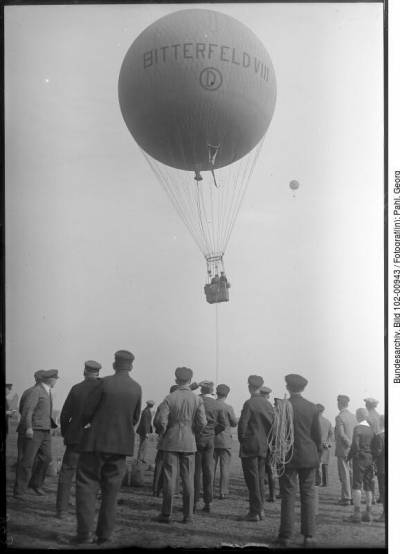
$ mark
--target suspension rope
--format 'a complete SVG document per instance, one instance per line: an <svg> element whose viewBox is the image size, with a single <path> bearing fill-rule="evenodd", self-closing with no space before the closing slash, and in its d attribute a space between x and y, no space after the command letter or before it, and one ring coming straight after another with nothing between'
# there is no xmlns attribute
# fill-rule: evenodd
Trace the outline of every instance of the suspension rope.
<svg viewBox="0 0 400 554"><path fill-rule="evenodd" d="M270 454L271 465L275 470L278 476L282 475L284 470L284 466L290 461L293 455L294 436L293 417L293 408L290 402L285 395L284 399L276 399L275 416L274 421L268 436L268 446Z"/></svg>
<svg viewBox="0 0 400 554"><path fill-rule="evenodd" d="M218 303L215 304L216 310L216 385L218 385L219 371L219 335L218 314Z"/></svg>

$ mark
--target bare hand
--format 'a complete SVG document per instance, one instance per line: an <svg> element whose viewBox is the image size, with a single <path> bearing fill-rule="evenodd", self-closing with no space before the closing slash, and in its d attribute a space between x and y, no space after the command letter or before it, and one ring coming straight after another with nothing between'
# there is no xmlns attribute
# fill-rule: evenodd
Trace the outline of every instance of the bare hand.
<svg viewBox="0 0 400 554"><path fill-rule="evenodd" d="M25 433L25 437L31 439L33 438L33 429L31 428L27 428Z"/></svg>

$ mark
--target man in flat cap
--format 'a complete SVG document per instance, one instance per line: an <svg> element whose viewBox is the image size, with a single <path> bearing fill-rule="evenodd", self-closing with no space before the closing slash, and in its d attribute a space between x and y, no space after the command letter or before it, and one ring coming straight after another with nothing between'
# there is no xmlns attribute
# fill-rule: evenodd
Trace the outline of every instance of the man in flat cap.
<svg viewBox="0 0 400 554"><path fill-rule="evenodd" d="M198 511L198 504L201 494L201 489L203 489L203 495L204 505L202 511L209 513L213 497L214 456L214 445L215 437L225 429L227 425L224 411L222 407L216 400L213 395L214 385L211 381L203 381L199 383L200 387L200 397L204 404L207 423L205 427L196 433L196 441L197 451L195 457L194 496L194 511Z"/></svg>
<svg viewBox="0 0 400 554"><path fill-rule="evenodd" d="M148 446L148 440L149 434L153 433L152 422L152 413L151 409L154 405L154 400L146 400L146 406L142 412L138 426L136 432L139 436L140 439L137 457L137 461L142 463L146 463L147 450Z"/></svg>
<svg viewBox="0 0 400 554"><path fill-rule="evenodd" d="M320 462L321 466L321 486L324 487L328 486L328 468L330 456L330 449L332 445L334 434L333 428L329 420L325 417L323 415L325 408L322 404L317 404L317 406L319 413L321 431L322 451Z"/></svg>
<svg viewBox="0 0 400 554"><path fill-rule="evenodd" d="M225 384L219 384L216 389L217 397L216 401L220 405L225 417L226 426L223 431L215 435L214 442L214 489L215 484L218 462L220 467L220 476L219 483L220 493L219 498L224 500L229 494L229 483L231 459L232 441L232 428L236 427L238 421L236 417L232 406L226 403L226 399L231 389Z"/></svg>
<svg viewBox="0 0 400 554"><path fill-rule="evenodd" d="M275 502L275 483L272 465L271 464L271 453L269 447L267 449L267 454L265 462L265 471L267 478L269 493L267 500L269 502ZM272 406L269 399L272 391L269 387L263 385L259 391L261 396Z"/></svg>
<svg viewBox="0 0 400 554"><path fill-rule="evenodd" d="M320 455L322 450L319 414L316 405L303 398L301 394L308 382L305 378L297 374L285 375L286 387L290 394L289 402L292 408L293 434L293 444L290 449L284 465L284 470L279 479L280 483L281 503L281 517L278 541L282 546L288 546L289 542L294 530L295 516L295 506L297 486L299 480L301 508L301 533L304 538L304 547L314 547L315 523L315 489L316 471L319 467Z"/></svg>
<svg viewBox="0 0 400 554"><path fill-rule="evenodd" d="M341 497L338 502L339 505L346 506L351 505L351 464L347 459L351 444L354 428L357 422L354 414L349 411L348 406L351 399L346 395L338 395L337 402L339 413L336 417L335 422L335 455L337 458L337 463L339 478L341 485Z"/></svg>
<svg viewBox="0 0 400 554"><path fill-rule="evenodd" d="M190 384L193 374L192 369L185 367L178 367L175 371L175 380L178 388L167 396L159 406L154 419L154 426L160 437L159 449L163 452L163 499L161 512L158 518L158 522L171 523L173 498L178 470L181 476L183 488L183 523L191 523L193 519L194 489L194 473L196 445L195 432L202 429L207 423L203 401L190 388Z"/></svg>
<svg viewBox="0 0 400 554"><path fill-rule="evenodd" d="M239 455L241 460L244 477L249 493L249 511L244 519L248 521L258 521L264 518L264 488L265 466L267 451L267 438L274 419L274 412L272 406L260 393L260 389L264 383L262 377L255 375L250 375L248 379L248 389L251 396L244 404L241 413L238 424L238 437L240 445Z"/></svg>
<svg viewBox="0 0 400 554"><path fill-rule="evenodd" d="M368 421L375 434L379 433L380 426L379 421L380 415L376 409L377 404L378 405L379 401L373 398L369 397L364 399L366 409L368 413Z"/></svg>
<svg viewBox="0 0 400 554"><path fill-rule="evenodd" d="M14 498L23 499L28 486L41 496L46 494L42 488L48 467L52 459L51 444L51 430L57 427L52 417L52 399L51 390L56 384L58 377L58 370L53 369L42 372L36 385L21 399L22 407L21 417L17 431L23 436L22 455L17 465L16 478L14 489Z"/></svg>
<svg viewBox="0 0 400 554"><path fill-rule="evenodd" d="M10 383L6 383L5 388L5 396L6 394L5 403L5 415L6 431L6 435L8 434L9 430L9 423L8 421L16 411L16 410L11 408L11 402L9 402L9 398L12 390L13 385Z"/></svg>
<svg viewBox="0 0 400 554"><path fill-rule="evenodd" d="M71 488L78 464L79 458L79 453L78 448L83 432L82 415L86 405L88 398L99 384L99 372L102 366L96 361L90 360L85 362L83 374L85 379L72 387L63 405L60 416L60 421L61 433L66 447L63 458L60 470L58 484L56 504L56 515L60 520L67 515Z"/></svg>
<svg viewBox="0 0 400 554"><path fill-rule="evenodd" d="M106 543L111 537L114 525L118 493L126 470L126 456L131 456L134 448L135 426L140 418L142 391L140 385L129 376L133 367L134 355L125 349L115 353L115 360L113 364L114 375L105 377L99 381L99 386L94 389L88 397L81 421L84 429L78 449L80 453L76 476L77 535L70 541L75 544L93 542L92 531L96 508L97 489L101 488L101 501L96 530L96 544Z"/></svg>

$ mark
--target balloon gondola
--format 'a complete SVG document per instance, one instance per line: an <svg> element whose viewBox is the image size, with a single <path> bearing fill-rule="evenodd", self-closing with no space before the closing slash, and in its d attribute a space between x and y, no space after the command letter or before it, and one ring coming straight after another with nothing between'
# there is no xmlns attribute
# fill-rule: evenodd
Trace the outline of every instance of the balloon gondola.
<svg viewBox="0 0 400 554"><path fill-rule="evenodd" d="M274 111L276 96L275 74L270 57L263 44L251 30L235 19L219 12L201 9L179 10L165 16L148 26L134 41L126 53L119 75L118 92L122 115L128 128L205 258L207 268L206 299L210 304L229 301L229 284L226 279L223 257L251 175Z"/></svg>

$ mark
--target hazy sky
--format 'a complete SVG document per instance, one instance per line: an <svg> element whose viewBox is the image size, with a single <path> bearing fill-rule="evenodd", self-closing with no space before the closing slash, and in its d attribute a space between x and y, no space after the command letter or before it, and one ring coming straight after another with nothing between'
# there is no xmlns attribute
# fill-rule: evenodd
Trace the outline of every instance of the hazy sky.
<svg viewBox="0 0 400 554"><path fill-rule="evenodd" d="M81 379L85 359L95 359L103 364L102 375L112 374L113 353L119 349L129 349L137 356L132 377L142 385L144 397L160 402L172 384L175 366L188 365L194 369L196 380L216 378L216 308L204 301L205 261L125 126L118 104L117 81L124 54L139 33L157 19L186 5L149 5L9 6L5 8L6 256L6 332L7 377L18 394L31 385L35 369L59 368L60 378L55 389L56 406L60 408L70 387ZM379 410L384 408L383 98L382 4L303 4L197 4L203 7L230 14L252 29L267 48L275 68L278 91L276 109L224 258L231 285L231 302L219 305L219 381L231 385L230 401L238 412L247 395L247 375L261 374L275 396L284 396L284 374L298 372L310 380L304 396L326 406L326 416L334 419L337 393L349 394L353 411L366 395L380 399ZM288 186L290 179L297 179L301 185L294 198Z"/></svg>

